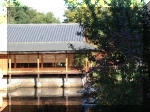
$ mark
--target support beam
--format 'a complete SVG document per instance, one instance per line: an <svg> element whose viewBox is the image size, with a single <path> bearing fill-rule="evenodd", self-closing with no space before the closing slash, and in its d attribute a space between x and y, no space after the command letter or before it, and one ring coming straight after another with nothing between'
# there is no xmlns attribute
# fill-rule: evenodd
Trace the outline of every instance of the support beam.
<svg viewBox="0 0 150 112"><path fill-rule="evenodd" d="M68 81L68 72L67 74L68 70L68 54L66 52L66 81Z"/></svg>
<svg viewBox="0 0 150 112"><path fill-rule="evenodd" d="M54 54L54 59L55 57L54 62L54 67L56 67L56 58L57 60L56 56L58 55Z"/></svg>
<svg viewBox="0 0 150 112"><path fill-rule="evenodd" d="M68 74L66 72L66 83L68 80Z"/></svg>
<svg viewBox="0 0 150 112"><path fill-rule="evenodd" d="M14 55L14 67L16 70L16 55Z"/></svg>
<svg viewBox="0 0 150 112"><path fill-rule="evenodd" d="M37 81L37 87L41 87L40 78L40 60L39 55L38 53L37 60L37 76L38 74Z"/></svg>
<svg viewBox="0 0 150 112"><path fill-rule="evenodd" d="M37 66L38 78L38 82L40 77L40 75L39 77L40 67L40 61L39 56L38 54L37 62Z"/></svg>
<svg viewBox="0 0 150 112"><path fill-rule="evenodd" d="M28 62L31 62L30 61L30 56L27 57ZM28 64L28 69L29 67L29 63Z"/></svg>
<svg viewBox="0 0 150 112"><path fill-rule="evenodd" d="M70 67L70 55L68 53L68 70Z"/></svg>
<svg viewBox="0 0 150 112"><path fill-rule="evenodd" d="M11 59L10 54L8 60L9 58L9 84L11 81Z"/></svg>
<svg viewBox="0 0 150 112"><path fill-rule="evenodd" d="M86 59L86 65L85 70L87 73L89 69L89 65L87 64L89 64L88 59L87 57Z"/></svg>
<svg viewBox="0 0 150 112"><path fill-rule="evenodd" d="M41 68L43 68L44 61L43 54L41 56Z"/></svg>
<svg viewBox="0 0 150 112"><path fill-rule="evenodd" d="M72 66L74 69L75 65L75 56L76 55L72 54Z"/></svg>
<svg viewBox="0 0 150 112"><path fill-rule="evenodd" d="M66 72L68 72L68 54L66 54Z"/></svg>
<svg viewBox="0 0 150 112"><path fill-rule="evenodd" d="M9 74L11 71L11 58L9 56Z"/></svg>

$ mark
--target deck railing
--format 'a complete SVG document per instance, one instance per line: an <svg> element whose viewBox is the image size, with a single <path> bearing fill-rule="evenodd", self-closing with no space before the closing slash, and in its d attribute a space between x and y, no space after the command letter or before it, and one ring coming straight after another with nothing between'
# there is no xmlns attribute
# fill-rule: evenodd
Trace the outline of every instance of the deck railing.
<svg viewBox="0 0 150 112"><path fill-rule="evenodd" d="M11 72L8 73L15 74L39 74L37 73L44 74L81 74L82 72L82 68L68 67L68 68L67 72L65 67L48 67L46 68L39 68L39 70L36 68L13 68L12 67Z"/></svg>

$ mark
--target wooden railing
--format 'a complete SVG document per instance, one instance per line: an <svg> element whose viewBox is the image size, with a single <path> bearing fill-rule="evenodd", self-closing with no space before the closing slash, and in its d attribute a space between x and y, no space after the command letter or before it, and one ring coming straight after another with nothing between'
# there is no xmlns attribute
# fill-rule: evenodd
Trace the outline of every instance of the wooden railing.
<svg viewBox="0 0 150 112"><path fill-rule="evenodd" d="M68 68L67 72L65 67L50 67L48 68L39 68L39 70L36 68L12 68L10 74L39 74L37 73L44 74L81 74L82 73L81 69L77 68L79 69L68 67Z"/></svg>

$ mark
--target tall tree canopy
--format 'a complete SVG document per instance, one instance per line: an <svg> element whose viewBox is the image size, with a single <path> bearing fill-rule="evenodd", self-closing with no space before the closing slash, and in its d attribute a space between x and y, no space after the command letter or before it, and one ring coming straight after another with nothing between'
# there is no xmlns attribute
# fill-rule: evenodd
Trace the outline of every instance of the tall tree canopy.
<svg viewBox="0 0 150 112"><path fill-rule="evenodd" d="M92 55L88 58L95 63L95 67L90 71L91 79L93 79L93 86L97 88L97 96L100 104L107 105L119 105L117 104L126 105L131 105L142 104L143 100L142 99L142 78L148 78L148 74L143 74L143 65L144 65L142 57L143 43L142 44L143 36L143 21L146 21L150 25L149 15L142 15L148 10L144 10L144 2L139 0L79 0L81 1L75 0L65 0L68 9L65 13L66 19L64 22L77 22L81 24L81 26L85 28L86 32L85 36L94 44L97 46L98 50L97 54L101 54L103 58L99 60L96 55Z"/></svg>
<svg viewBox="0 0 150 112"><path fill-rule="evenodd" d="M35 9L29 8L30 7L24 5L16 0L6 0L5 5L6 7L7 5L7 23L10 24L28 24L33 23L34 25L34 23L38 24L43 23L60 23L59 19L55 18L52 12L49 12L45 14L37 11Z"/></svg>

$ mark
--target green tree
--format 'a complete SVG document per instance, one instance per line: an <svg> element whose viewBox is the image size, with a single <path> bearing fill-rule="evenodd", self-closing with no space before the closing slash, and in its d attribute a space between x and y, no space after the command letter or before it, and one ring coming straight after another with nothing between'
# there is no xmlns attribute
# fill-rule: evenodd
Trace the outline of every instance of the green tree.
<svg viewBox="0 0 150 112"><path fill-rule="evenodd" d="M47 14L46 12L45 19L46 23L60 23L59 19L56 19L53 14L54 13L49 12Z"/></svg>
<svg viewBox="0 0 150 112"><path fill-rule="evenodd" d="M108 2L104 0L104 4L109 7L103 7L100 2L103 0L88 0L82 0L82 2L75 1L69 0L65 0L69 10L65 13L67 18L64 22L77 22L81 24L85 28L86 32L87 32L85 36L94 44L99 48L98 53L103 55L103 58L100 60L96 60L94 56L89 57L90 60L95 62L95 67L90 71L91 77L93 80L93 85L98 89L97 94L100 104L105 105L131 105L142 104L142 77L148 77L144 74L142 74L142 49L143 31L143 27L142 25L145 18L143 15L143 9L144 3L137 0L109 0ZM117 80L119 76L121 80Z"/></svg>
<svg viewBox="0 0 150 112"><path fill-rule="evenodd" d="M59 19L56 19L53 14L52 12L49 12L45 14L43 13L37 12L37 11L22 4L16 0L11 0L13 1L7 0L5 4L6 7L7 5L7 20L8 24L26 24L37 23L35 24L42 23L60 23Z"/></svg>
<svg viewBox="0 0 150 112"><path fill-rule="evenodd" d="M150 57L149 59L150 51L150 42L149 38L150 32L150 9L147 8L147 4L144 8L143 13L144 11L143 15L144 19L143 20L143 29L144 27L143 36L144 36L143 41L143 55L144 71L143 71L145 75L146 73L147 77L144 78L143 79L143 83L144 81L143 86L143 98L144 104L150 104L150 72L149 74L150 62ZM147 78L148 76L149 76L149 78ZM149 94L149 98L148 96Z"/></svg>

